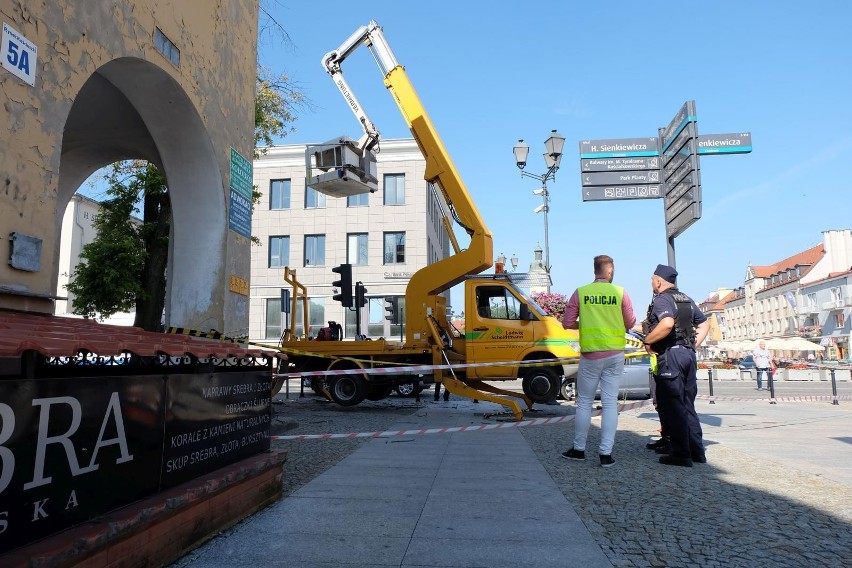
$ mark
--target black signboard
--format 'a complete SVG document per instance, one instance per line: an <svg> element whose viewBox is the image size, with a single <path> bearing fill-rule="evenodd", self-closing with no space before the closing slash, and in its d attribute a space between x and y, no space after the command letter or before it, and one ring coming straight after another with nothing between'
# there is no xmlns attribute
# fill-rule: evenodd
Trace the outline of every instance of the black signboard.
<svg viewBox="0 0 852 568"><path fill-rule="evenodd" d="M271 373L245 372L241 373L221 373L209 375L178 375L169 377L168 388L169 406L166 417L166 432L163 459L162 483L164 487L172 487L210 471L270 449L271 398Z"/></svg>
<svg viewBox="0 0 852 568"><path fill-rule="evenodd" d="M163 439L164 375L149 376L19 380L0 380L0 540L0 554L140 499L158 490Z"/></svg>
<svg viewBox="0 0 852 568"><path fill-rule="evenodd" d="M271 392L271 369L253 367L213 373L106 376L0 381L0 550L1 554L106 513L270 448Z"/></svg>

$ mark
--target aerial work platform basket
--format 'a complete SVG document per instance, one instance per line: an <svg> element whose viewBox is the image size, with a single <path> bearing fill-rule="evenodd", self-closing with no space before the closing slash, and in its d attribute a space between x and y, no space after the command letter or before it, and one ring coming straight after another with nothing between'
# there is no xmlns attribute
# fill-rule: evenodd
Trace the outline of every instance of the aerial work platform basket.
<svg viewBox="0 0 852 568"><path fill-rule="evenodd" d="M334 197L343 197L377 191L378 187L376 157L372 150L361 150L355 141L345 136L318 145L308 145L306 149L306 185L321 193Z"/></svg>

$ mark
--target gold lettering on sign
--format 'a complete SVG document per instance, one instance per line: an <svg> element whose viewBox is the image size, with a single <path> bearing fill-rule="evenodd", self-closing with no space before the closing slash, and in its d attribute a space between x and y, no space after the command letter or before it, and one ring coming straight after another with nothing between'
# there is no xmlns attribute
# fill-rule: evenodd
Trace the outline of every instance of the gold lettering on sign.
<svg viewBox="0 0 852 568"><path fill-rule="evenodd" d="M250 295L249 294L249 285L248 281L235 275L230 275L230 291L246 296Z"/></svg>

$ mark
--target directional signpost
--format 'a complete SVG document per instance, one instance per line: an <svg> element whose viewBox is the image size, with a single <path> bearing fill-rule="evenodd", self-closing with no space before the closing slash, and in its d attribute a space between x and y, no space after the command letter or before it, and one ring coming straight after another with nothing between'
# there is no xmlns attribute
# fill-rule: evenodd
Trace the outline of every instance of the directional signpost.
<svg viewBox="0 0 852 568"><path fill-rule="evenodd" d="M660 138L665 191L664 202L667 240L669 252L668 259L673 267L674 259L674 239L701 217L701 193L698 151L697 119L694 101L687 101L681 108L666 128L660 130Z"/></svg>
<svg viewBox="0 0 852 568"><path fill-rule="evenodd" d="M582 198L587 201L661 198L662 194L660 171L659 144L658 138L628 138L624 139L588 140L580 141Z"/></svg>
<svg viewBox="0 0 852 568"><path fill-rule="evenodd" d="M724 134L698 135L695 101L686 101L666 128L659 128L657 137L591 140L580 141L580 164L583 201L623 200L628 199L663 199L669 264L675 267L674 239L701 217L701 185L699 156L748 153L752 151L751 132Z"/></svg>

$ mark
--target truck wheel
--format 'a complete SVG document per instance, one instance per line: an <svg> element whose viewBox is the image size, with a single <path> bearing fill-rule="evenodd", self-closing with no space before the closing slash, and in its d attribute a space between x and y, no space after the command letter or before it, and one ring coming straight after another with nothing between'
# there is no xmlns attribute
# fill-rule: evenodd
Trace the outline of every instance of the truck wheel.
<svg viewBox="0 0 852 568"><path fill-rule="evenodd" d="M366 399L372 401L377 401L382 400L388 397L391 393L393 389L392 385L375 385L370 387L366 396Z"/></svg>
<svg viewBox="0 0 852 568"><path fill-rule="evenodd" d="M522 377L522 386L524 394L528 397L535 403L544 403L556 400L558 394L561 386L561 378L553 369L546 367L528 369L524 372Z"/></svg>
<svg viewBox="0 0 852 568"><path fill-rule="evenodd" d="M357 405L365 399L368 389L367 384L362 375L344 375L337 377L333 377L329 386L329 391L334 402L344 407Z"/></svg>
<svg viewBox="0 0 852 568"><path fill-rule="evenodd" d="M394 387L398 395L405 397L415 396L420 389L419 385L418 385L413 382L408 382L404 383L400 383Z"/></svg>

